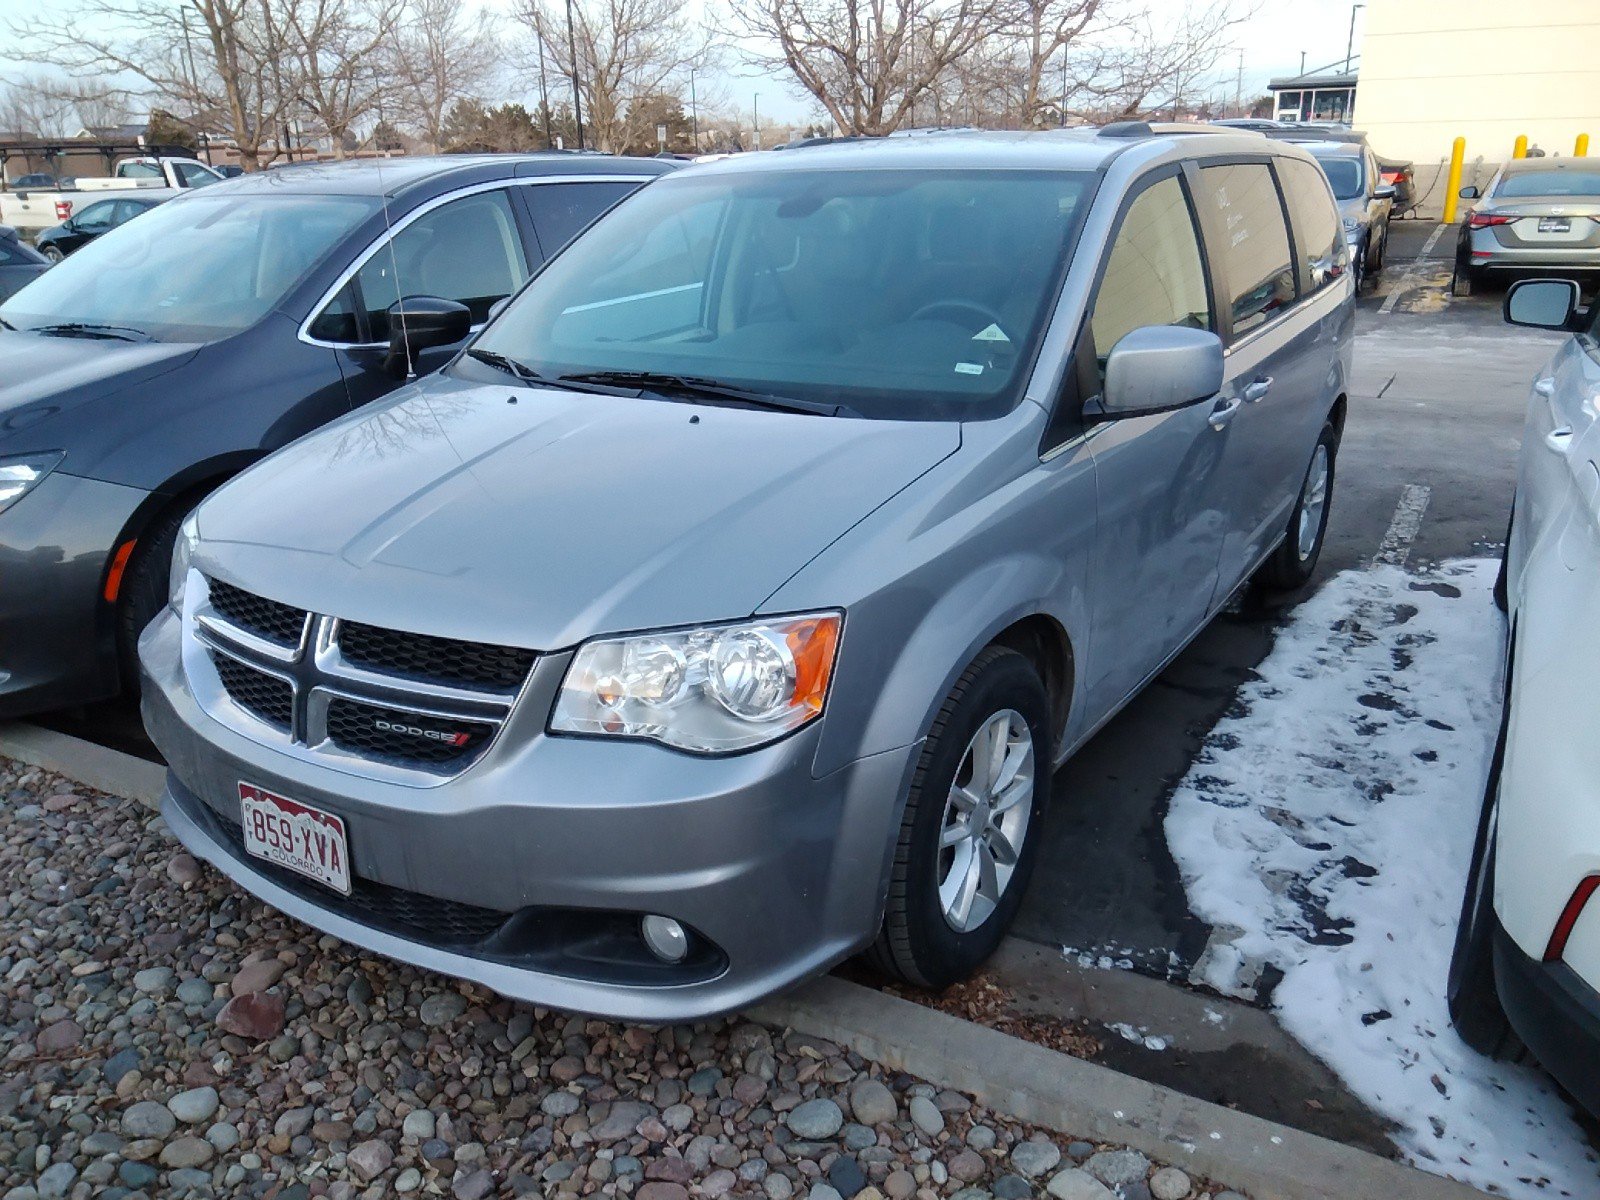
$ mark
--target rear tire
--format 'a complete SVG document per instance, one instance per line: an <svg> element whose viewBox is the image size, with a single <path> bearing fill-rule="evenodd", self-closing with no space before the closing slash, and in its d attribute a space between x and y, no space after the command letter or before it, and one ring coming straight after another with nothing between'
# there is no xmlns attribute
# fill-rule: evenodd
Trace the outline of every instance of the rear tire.
<svg viewBox="0 0 1600 1200"><path fill-rule="evenodd" d="M1508 685L1505 708L1492 760L1467 880L1447 982L1447 1007L1457 1032L1471 1048L1492 1058L1517 1060L1525 1055L1525 1049L1511 1026L1498 995L1493 960L1493 934L1496 921L1493 905L1496 847L1496 823L1499 780L1503 766L1510 700Z"/></svg>
<svg viewBox="0 0 1600 1200"><path fill-rule="evenodd" d="M1019 652L994 646L984 651L964 672L938 712L915 769L893 857L889 890L881 930L865 960L879 972L919 987L940 989L967 977L993 953L1015 917L1036 859L1040 823L1049 798L1053 759L1048 698L1037 671ZM959 836L981 825L979 836Z"/></svg>
<svg viewBox="0 0 1600 1200"><path fill-rule="evenodd" d="M1339 434L1330 420L1321 430L1293 509L1283 541L1257 572L1254 582L1271 591L1292 591L1304 586L1313 577L1324 543L1333 495Z"/></svg>
<svg viewBox="0 0 1600 1200"><path fill-rule="evenodd" d="M1379 233L1376 249L1372 256L1370 267L1370 271L1375 275L1383 270L1386 261L1387 239L1387 229L1382 229Z"/></svg>
<svg viewBox="0 0 1600 1200"><path fill-rule="evenodd" d="M1480 281L1472 268L1458 255L1452 277L1451 286L1451 292L1452 296L1465 298L1473 295L1480 285Z"/></svg>
<svg viewBox="0 0 1600 1200"><path fill-rule="evenodd" d="M125 569L118 597L118 649L124 692L137 699L139 691L138 640L144 629L167 604L170 569L177 533L194 505L179 505L158 517L139 539Z"/></svg>

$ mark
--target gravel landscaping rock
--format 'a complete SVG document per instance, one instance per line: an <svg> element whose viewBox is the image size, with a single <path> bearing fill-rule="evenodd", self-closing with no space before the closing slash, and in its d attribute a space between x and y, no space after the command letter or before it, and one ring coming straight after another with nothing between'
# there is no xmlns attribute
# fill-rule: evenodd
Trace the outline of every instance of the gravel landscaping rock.
<svg viewBox="0 0 1600 1200"><path fill-rule="evenodd" d="M42 772L0 758L0 1198L7 1200L180 1200L380 1200L384 1197L702 1200L1020 1200L1040 1193L1063 1148L1137 1197L1151 1168L1143 1156L1055 1137L975 1105L970 1098L867 1063L841 1046L736 1020L690 1026L632 1027L511 1003L483 989L389 962L290 921L175 847L157 817L138 805L71 788ZM1052 1175L1047 1190L1059 1200L1109 1200L1113 1193L1084 1169ZM1215 1192L1171 1169L1150 1176L1149 1195L1159 1200L1199 1200ZM72 794L72 803L46 808L47 797Z"/></svg>

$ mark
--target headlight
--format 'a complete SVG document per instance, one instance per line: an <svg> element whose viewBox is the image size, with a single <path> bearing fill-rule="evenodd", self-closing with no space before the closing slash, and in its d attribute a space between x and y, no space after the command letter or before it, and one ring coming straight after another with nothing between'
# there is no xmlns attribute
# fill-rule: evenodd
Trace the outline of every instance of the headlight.
<svg viewBox="0 0 1600 1200"><path fill-rule="evenodd" d="M176 537L169 575L169 604L173 611L181 615L186 583L193 551L198 538L197 514L192 511L181 524Z"/></svg>
<svg viewBox="0 0 1600 1200"><path fill-rule="evenodd" d="M818 613L592 641L580 646L567 672L550 723L551 732L647 739L696 753L722 753L747 749L771 742L807 724L823 712L843 619L840 613Z"/></svg>
<svg viewBox="0 0 1600 1200"><path fill-rule="evenodd" d="M24 496L57 466L64 456L62 452L49 452L44 453L0 459L0 513L4 511Z"/></svg>

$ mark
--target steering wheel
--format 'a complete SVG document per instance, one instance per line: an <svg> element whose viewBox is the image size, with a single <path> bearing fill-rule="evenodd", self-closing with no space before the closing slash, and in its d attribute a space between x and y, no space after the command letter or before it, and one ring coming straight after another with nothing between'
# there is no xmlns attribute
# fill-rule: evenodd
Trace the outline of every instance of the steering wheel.
<svg viewBox="0 0 1600 1200"><path fill-rule="evenodd" d="M980 320L978 327L980 331L991 325L1005 332L999 314L986 306L973 301L962 299L945 299L931 302L914 311L908 319L914 321L925 319L934 314L944 312L972 315L976 315Z"/></svg>

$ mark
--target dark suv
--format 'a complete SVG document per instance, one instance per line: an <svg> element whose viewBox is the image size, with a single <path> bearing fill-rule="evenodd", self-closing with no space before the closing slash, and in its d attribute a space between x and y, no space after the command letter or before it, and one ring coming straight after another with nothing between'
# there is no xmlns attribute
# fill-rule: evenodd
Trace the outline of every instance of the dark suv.
<svg viewBox="0 0 1600 1200"><path fill-rule="evenodd" d="M219 483L293 439L395 388L406 377L438 369L502 300L593 217L673 163L554 153L541 155L420 158L296 166L216 185L169 202L95 241L0 306L0 712L0 717L104 698L133 682L136 634L164 602L174 536L185 515Z"/></svg>

